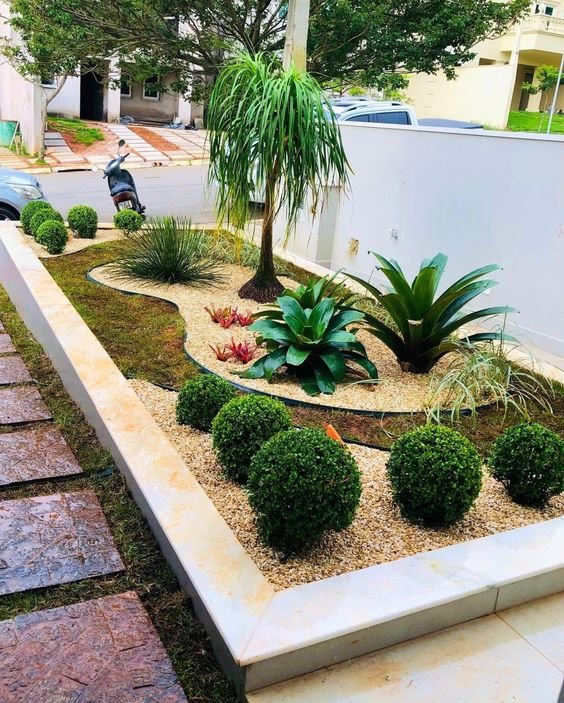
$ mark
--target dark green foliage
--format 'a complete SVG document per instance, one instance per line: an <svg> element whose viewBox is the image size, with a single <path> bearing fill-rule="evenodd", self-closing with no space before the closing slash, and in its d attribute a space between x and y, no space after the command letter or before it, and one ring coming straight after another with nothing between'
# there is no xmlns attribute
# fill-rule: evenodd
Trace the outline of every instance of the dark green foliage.
<svg viewBox="0 0 564 703"><path fill-rule="evenodd" d="M438 254L431 260L424 260L417 275L410 285L397 261L387 259L373 252L380 265L379 270L386 276L392 287L382 290L355 276L349 276L362 285L386 311L394 324L390 325L373 315L366 313L365 320L368 331L382 341L395 355L403 370L418 373L427 373L446 353L459 349L461 345L472 347L476 342L483 341L516 340L500 332L486 332L473 334L461 340L453 339L453 335L462 326L477 320L496 315L505 315L515 310L506 306L497 306L462 314L461 310L472 300L498 283L492 279L478 280L500 267L496 265L488 265L467 274L448 287L439 297L435 298L448 258L443 254Z"/></svg>
<svg viewBox="0 0 564 703"><path fill-rule="evenodd" d="M481 459L474 445L459 433L449 428L440 426L426 426L406 433L393 445L387 467L395 501L404 517L413 522L432 527L446 527L461 519L473 505L481 489L482 483Z"/></svg>
<svg viewBox="0 0 564 703"><path fill-rule="evenodd" d="M39 226L36 237L37 242L46 248L49 254L59 254L63 252L68 240L68 234L64 223L54 220L48 220Z"/></svg>
<svg viewBox="0 0 564 703"><path fill-rule="evenodd" d="M212 286L224 280L221 270L222 266L208 234L204 231L193 229L188 221L171 218L151 220L145 228L137 232L130 232L124 245L124 251L112 267L114 275L119 278L139 278L162 283L172 284L176 283L197 286Z"/></svg>
<svg viewBox="0 0 564 703"><path fill-rule="evenodd" d="M201 374L195 378L187 381L182 387L179 393L176 406L176 417L179 424L186 424L203 431L209 432L214 418L222 407L228 402L235 397L235 388L227 381L212 374Z"/></svg>
<svg viewBox="0 0 564 703"><path fill-rule="evenodd" d="M31 228L31 221L33 217L39 210L44 209L54 210L48 202L35 200L28 203L23 209L20 215L20 221L25 234L32 236L33 232Z"/></svg>
<svg viewBox="0 0 564 703"><path fill-rule="evenodd" d="M51 221L57 221L63 223L64 219L60 213L55 211L52 207L47 208L41 208L31 217L30 228L33 236L37 239L37 236L39 228L44 222Z"/></svg>
<svg viewBox="0 0 564 703"><path fill-rule="evenodd" d="M213 446L216 452L219 462L229 477L242 483L246 482L251 459L267 439L281 431L291 429L290 413L280 401L264 396L246 395L229 401L218 413L212 423Z"/></svg>
<svg viewBox="0 0 564 703"><path fill-rule="evenodd" d="M140 230L143 224L143 218L137 211L130 209L123 209L115 214L113 219L115 227L121 230L126 234L134 233Z"/></svg>
<svg viewBox="0 0 564 703"><path fill-rule="evenodd" d="M96 234L98 225L98 216L96 212L92 207L85 205L78 205L71 208L68 213L68 223L70 228L77 237L82 238L94 238Z"/></svg>
<svg viewBox="0 0 564 703"><path fill-rule="evenodd" d="M523 505L540 508L545 507L550 498L564 491L564 439L551 430L537 423L522 424L509 428L495 441L488 462L493 476L503 484L514 501Z"/></svg>
<svg viewBox="0 0 564 703"><path fill-rule="evenodd" d="M314 429L294 429L278 434L267 441L255 455L251 463L248 483L250 503L256 514L259 533L266 544L287 554L300 552L316 543L326 531L341 531L351 524L357 509L361 494L360 472L354 458L347 449L320 430Z"/></svg>
<svg viewBox="0 0 564 703"><path fill-rule="evenodd" d="M284 366L297 376L303 389L310 395L321 393L333 394L337 383L344 381L348 368L348 362L356 362L373 380L378 378L377 369L367 357L365 348L352 332L347 331L346 326L364 320L364 312L348 309L352 296L341 287L333 285L333 279L322 278L315 283L311 280L308 286L300 286L294 291L285 291L269 309L258 313L255 317L259 318L249 329L258 334L258 343L266 342L268 354L262 357L250 368L241 374L244 378L266 378L270 380L276 371Z"/></svg>

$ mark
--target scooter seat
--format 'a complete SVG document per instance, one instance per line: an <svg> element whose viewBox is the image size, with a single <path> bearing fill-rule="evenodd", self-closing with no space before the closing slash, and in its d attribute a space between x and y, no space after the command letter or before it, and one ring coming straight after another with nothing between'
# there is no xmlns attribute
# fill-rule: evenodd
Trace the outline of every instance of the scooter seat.
<svg viewBox="0 0 564 703"><path fill-rule="evenodd" d="M120 182L111 187L110 195L113 196L119 193L124 192L133 192L133 189L131 185L127 183Z"/></svg>

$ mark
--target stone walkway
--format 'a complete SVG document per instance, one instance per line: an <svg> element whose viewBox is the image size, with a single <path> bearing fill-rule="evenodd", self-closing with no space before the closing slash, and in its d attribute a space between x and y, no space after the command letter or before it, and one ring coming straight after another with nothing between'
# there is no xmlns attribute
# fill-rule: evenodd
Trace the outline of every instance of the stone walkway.
<svg viewBox="0 0 564 703"><path fill-rule="evenodd" d="M136 593L127 593L26 614L0 622L0 703L170 703L186 703L186 699L159 638ZM38 588L45 588L122 571L125 567L117 550L102 509L94 492L84 490L21 498L0 500L0 598ZM0 418L0 487L64 476L80 475L82 470L52 418L25 364L0 322L0 386Z"/></svg>

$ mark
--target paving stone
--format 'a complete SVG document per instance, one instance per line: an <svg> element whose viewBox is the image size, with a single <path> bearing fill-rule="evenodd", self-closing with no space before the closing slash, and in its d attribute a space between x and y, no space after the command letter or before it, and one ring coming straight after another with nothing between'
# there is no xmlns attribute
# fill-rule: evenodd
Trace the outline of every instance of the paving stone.
<svg viewBox="0 0 564 703"><path fill-rule="evenodd" d="M0 425L12 424L52 419L52 415L35 387L30 386L5 389L0 389Z"/></svg>
<svg viewBox="0 0 564 703"><path fill-rule="evenodd" d="M167 654L136 592L122 594L23 615L0 623L0 702L5 703L159 703L188 703Z"/></svg>
<svg viewBox="0 0 564 703"><path fill-rule="evenodd" d="M8 334L0 334L0 354L11 353L15 352L16 350ZM0 328L0 330L4 328Z"/></svg>
<svg viewBox="0 0 564 703"><path fill-rule="evenodd" d="M93 491L86 491L78 493L59 493L48 496L0 501L0 595L69 582L122 570L124 566L116 549L103 513Z"/></svg>
<svg viewBox="0 0 564 703"><path fill-rule="evenodd" d="M35 429L0 434L0 485L4 485L47 478L80 474L82 470L59 430L54 427L40 427Z"/></svg>
<svg viewBox="0 0 564 703"><path fill-rule="evenodd" d="M30 382L33 380L29 372L22 359L19 355L14 355L12 356L8 356L0 357L0 385L5 385L9 384Z"/></svg>

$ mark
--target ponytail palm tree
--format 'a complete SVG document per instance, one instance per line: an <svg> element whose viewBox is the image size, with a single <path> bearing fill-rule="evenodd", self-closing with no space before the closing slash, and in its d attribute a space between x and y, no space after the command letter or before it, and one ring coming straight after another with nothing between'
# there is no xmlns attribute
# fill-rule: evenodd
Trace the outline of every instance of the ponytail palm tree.
<svg viewBox="0 0 564 703"><path fill-rule="evenodd" d="M276 278L273 257L273 225L276 215L283 209L287 215L287 236L291 232L309 193L312 199L312 210L315 214L323 188L334 179L347 180L348 166L336 121L328 118L330 107L322 89L311 76L294 68L284 71L276 60L244 54L232 61L221 73L214 87L208 108L207 125L210 132L210 160L209 181L218 183L217 202L218 217L242 229L251 219L250 203L255 192L264 193L265 203L263 218L260 259L255 275L239 291L240 297L263 302L272 302L285 288Z"/></svg>

